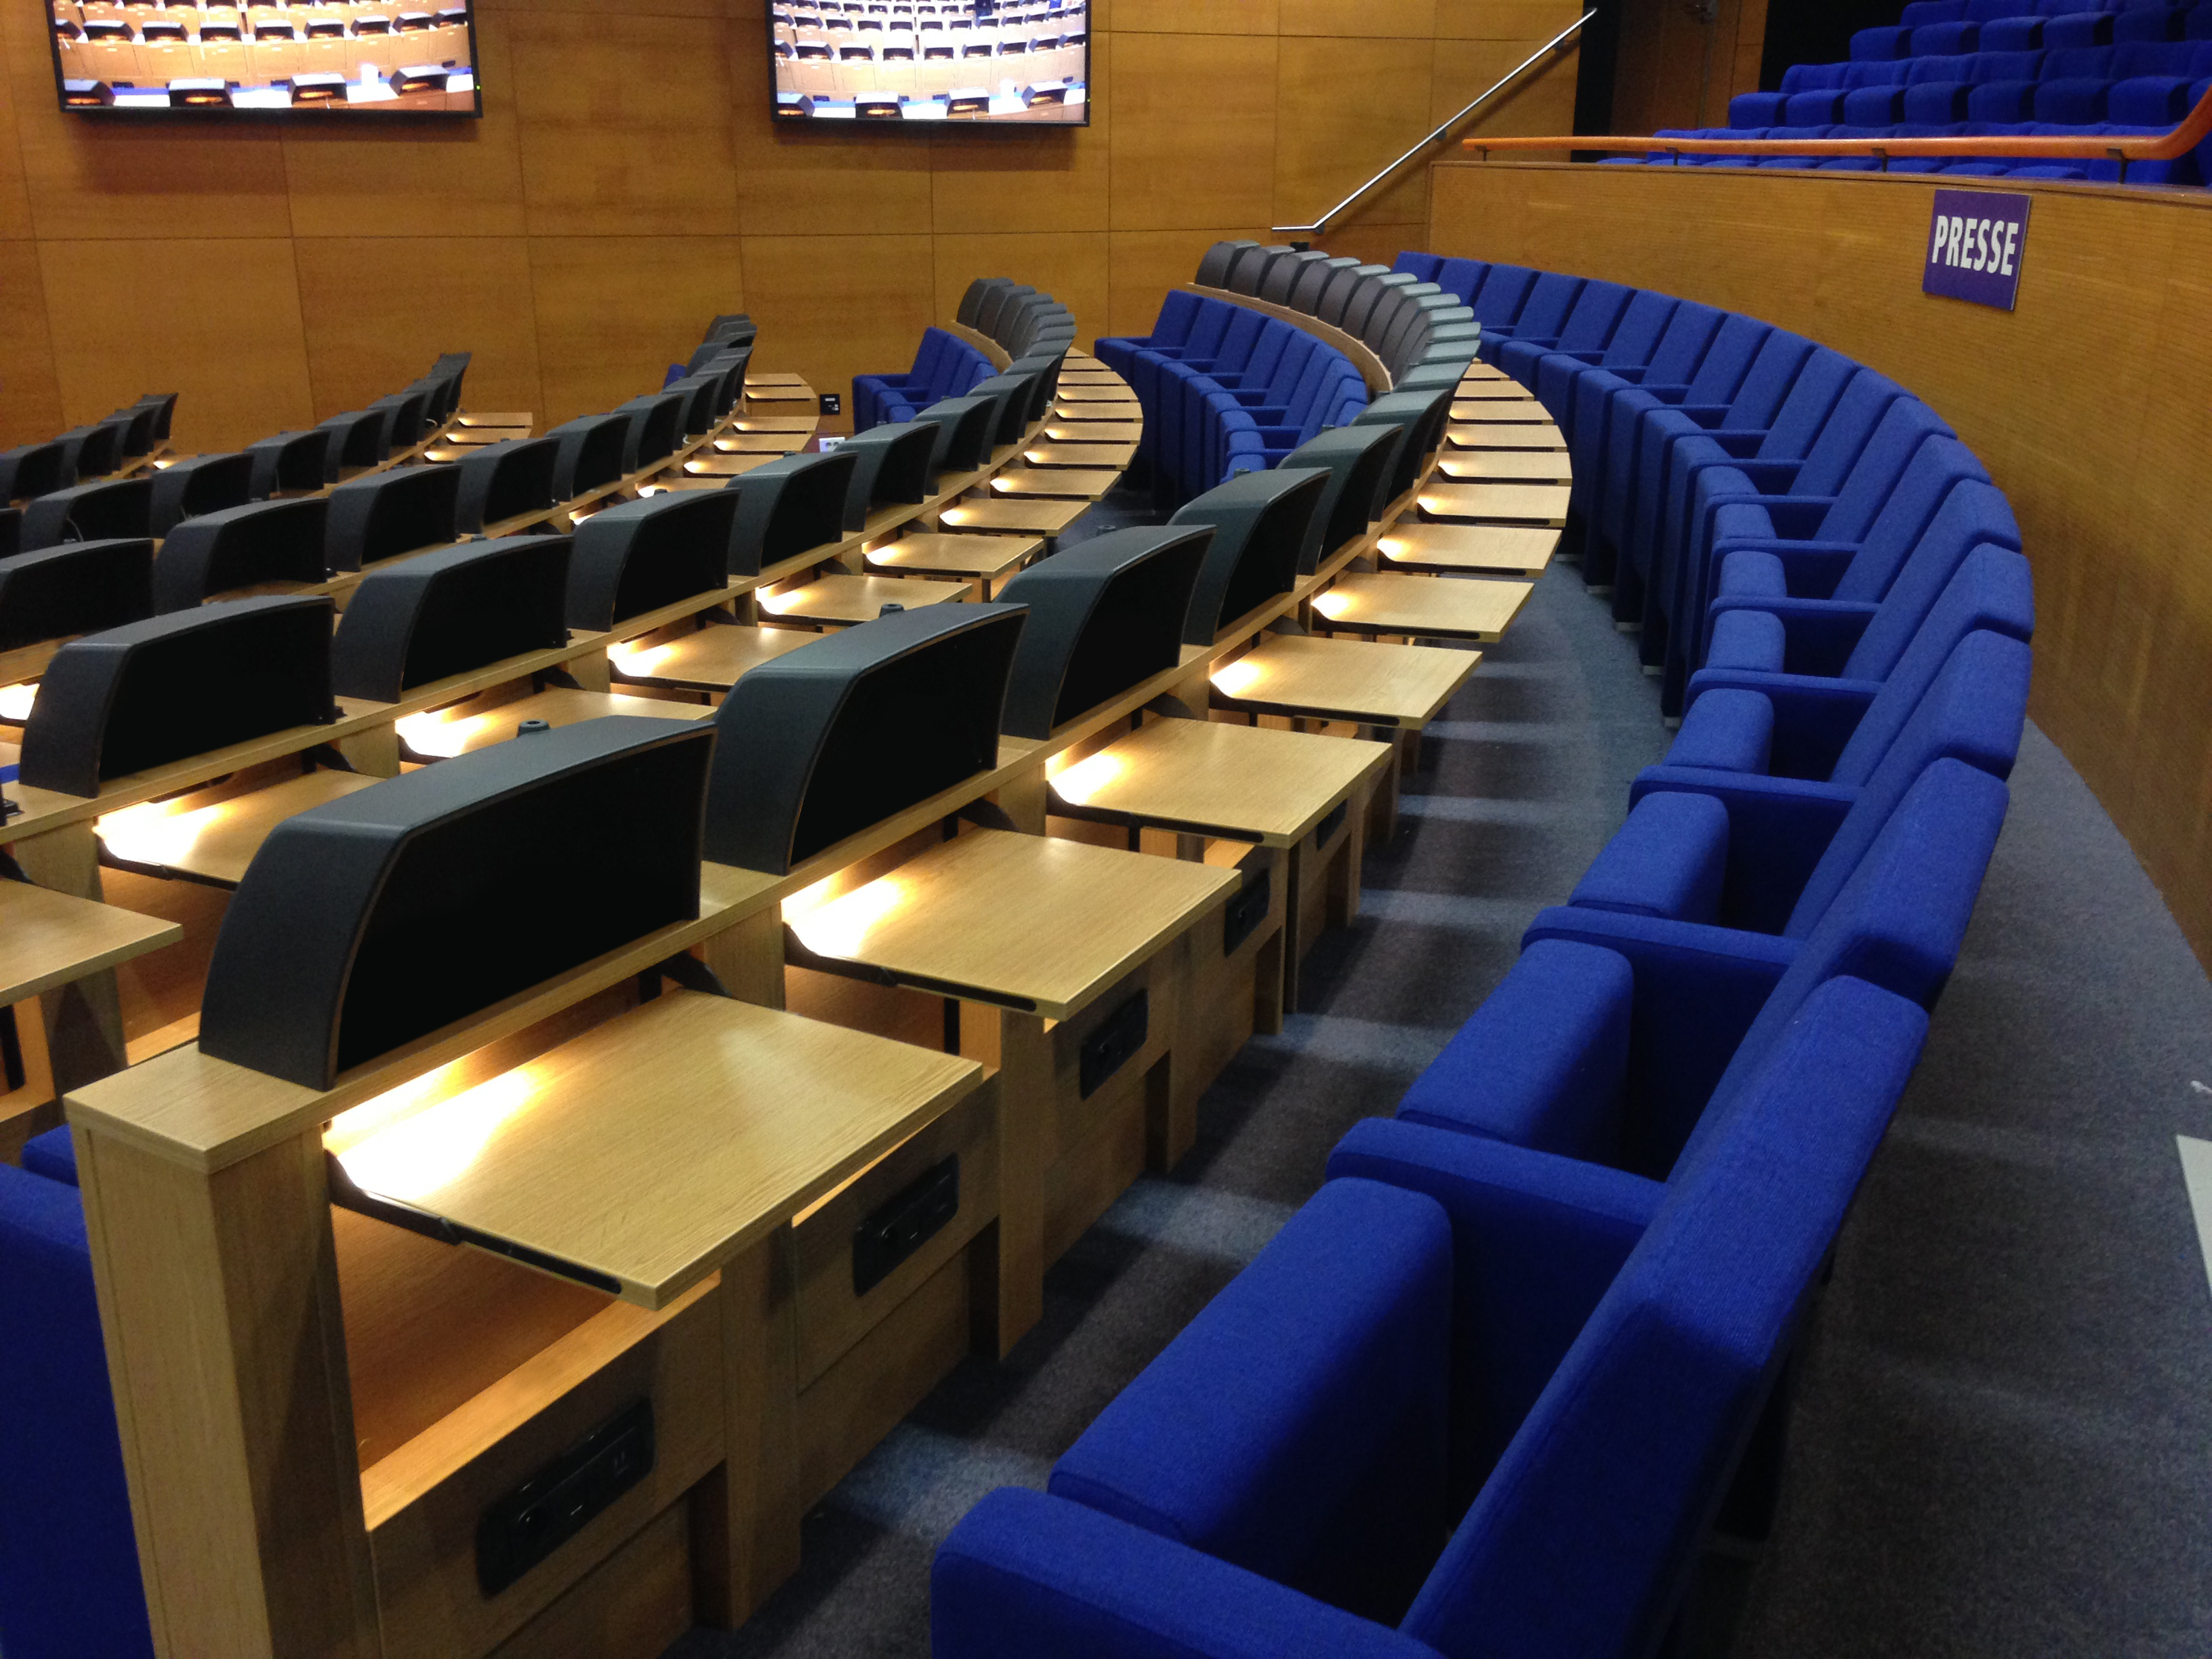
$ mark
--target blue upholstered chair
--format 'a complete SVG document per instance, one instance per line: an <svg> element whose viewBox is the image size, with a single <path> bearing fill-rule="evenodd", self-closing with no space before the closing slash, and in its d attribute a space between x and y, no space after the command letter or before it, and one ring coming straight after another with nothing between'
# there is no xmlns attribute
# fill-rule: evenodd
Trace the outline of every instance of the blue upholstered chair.
<svg viewBox="0 0 2212 1659"><path fill-rule="evenodd" d="M933 1648L939 1659L1316 1655L1399 1659L1516 1653L1599 1659L1648 1652L1663 1638L1718 1503L1773 1386L1824 1261L1905 1086L1924 1035L1924 1016L1911 1004L1846 979L1826 988L1786 1033L1721 1133L1673 1184L1404 1123L1364 1124L1337 1149L1328 1184L1055 1466L1048 1492L1000 1491L981 1503L939 1548L932 1578Z"/></svg>

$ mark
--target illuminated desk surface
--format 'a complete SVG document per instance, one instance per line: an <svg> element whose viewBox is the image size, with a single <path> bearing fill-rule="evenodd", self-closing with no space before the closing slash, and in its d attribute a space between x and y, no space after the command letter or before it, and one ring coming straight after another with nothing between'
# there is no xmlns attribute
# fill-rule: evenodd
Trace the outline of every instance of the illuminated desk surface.
<svg viewBox="0 0 2212 1659"><path fill-rule="evenodd" d="M1464 380L1455 392L1455 404L1504 403L1514 404L1536 401L1534 394L1510 379L1501 377L1494 380L1480 380L1471 384Z"/></svg>
<svg viewBox="0 0 2212 1659"><path fill-rule="evenodd" d="M757 385L748 382L743 399L748 404L786 403L797 402L813 403L816 395L811 387L804 383Z"/></svg>
<svg viewBox="0 0 2212 1659"><path fill-rule="evenodd" d="M1554 425L1468 423L1447 426L1444 435L1447 450L1548 452L1565 452L1567 444Z"/></svg>
<svg viewBox="0 0 2212 1659"><path fill-rule="evenodd" d="M1217 696L1231 707L1262 714L1333 719L1417 731L1436 716L1480 662L1480 653L1465 650L1288 635L1267 635L1251 651L1214 671L1211 678Z"/></svg>
<svg viewBox="0 0 2212 1659"><path fill-rule="evenodd" d="M769 464L785 452L769 452L703 453L685 460L681 468L688 481L693 479L706 481L739 477ZM661 485L647 488L668 488L665 480Z"/></svg>
<svg viewBox="0 0 2212 1659"><path fill-rule="evenodd" d="M991 488L996 495L1027 498L1066 498L1095 501L1112 489L1121 476L1119 470L1016 467L997 476Z"/></svg>
<svg viewBox="0 0 2212 1659"><path fill-rule="evenodd" d="M1126 469L1133 459L1136 445L1132 441L1095 443L1042 443L1024 451L1023 459L1033 466L1053 468L1109 468L1118 471Z"/></svg>
<svg viewBox="0 0 2212 1659"><path fill-rule="evenodd" d="M1564 453L1483 452L1446 453L1438 462L1438 471L1452 482L1511 482L1571 484L1572 480L1571 463Z"/></svg>
<svg viewBox="0 0 2212 1659"><path fill-rule="evenodd" d="M1453 404L1449 418L1455 423L1537 426L1556 429L1552 416L1540 403L1531 398L1522 401L1462 401Z"/></svg>
<svg viewBox="0 0 2212 1659"><path fill-rule="evenodd" d="M869 565L912 574L957 576L975 580L994 578L1015 571L1045 548L1044 539L1038 536L915 533L866 555Z"/></svg>
<svg viewBox="0 0 2212 1659"><path fill-rule="evenodd" d="M785 920L804 945L817 956L881 969L905 984L1061 1018L1081 1010L1236 890L1242 878L1231 870L1049 837L993 830L972 830L931 848L884 877L812 908L787 902Z"/></svg>
<svg viewBox="0 0 2212 1659"><path fill-rule="evenodd" d="M520 699L500 703L479 714L469 714L467 707L408 717L398 723L399 737L416 755L447 759L514 738L520 723L538 720L556 727L615 715L691 720L714 712L705 706L566 688L555 688Z"/></svg>
<svg viewBox="0 0 2212 1659"><path fill-rule="evenodd" d="M1396 527L1379 538L1376 550L1391 566L1403 570L1502 574L1516 575L1540 575L1556 550L1561 532L1547 527L1494 525L1415 524Z"/></svg>
<svg viewBox="0 0 2212 1659"><path fill-rule="evenodd" d="M944 526L957 530L985 533L1012 533L1052 537L1065 530L1088 509L1089 501L1048 499L986 499L964 501L945 509L940 516Z"/></svg>
<svg viewBox="0 0 2212 1659"><path fill-rule="evenodd" d="M738 434L812 434L818 428L819 422L817 416L784 414L766 414L756 415L748 413L739 417L732 425Z"/></svg>
<svg viewBox="0 0 2212 1659"><path fill-rule="evenodd" d="M1066 435L1058 428L1060 422L1080 422L1097 428L1115 428L1109 435L1133 438L1143 420L1141 407L1134 399L1126 403L1090 402L1062 398L1055 402L1047 427L1048 435L1057 437Z"/></svg>
<svg viewBox="0 0 2212 1659"><path fill-rule="evenodd" d="M1566 486L1524 484L1461 483L1432 481L1420 490L1418 500L1420 511L1443 519L1539 525L1553 528L1565 527L1571 492Z"/></svg>
<svg viewBox="0 0 2212 1659"><path fill-rule="evenodd" d="M1291 847L1390 758L1389 744L1200 720L1171 719L1154 721L1054 775L1048 785L1056 801L1092 817Z"/></svg>
<svg viewBox="0 0 2212 1659"><path fill-rule="evenodd" d="M755 431L739 430L728 436L714 441L711 448L724 454L775 456L796 453L805 448L810 434L805 431Z"/></svg>
<svg viewBox="0 0 2212 1659"><path fill-rule="evenodd" d="M326 1142L362 1190L428 1211L484 1239L519 1246L612 1282L623 1299L656 1310L971 1093L983 1076L975 1062L720 997L678 991L639 1006L522 1066L433 1106L407 1111L404 1089L365 1103L334 1124Z"/></svg>
<svg viewBox="0 0 2212 1659"><path fill-rule="evenodd" d="M823 639L823 635L810 630L744 626L708 626L663 644L617 647L609 654L615 672L623 681L679 689L725 690L751 667Z"/></svg>
<svg viewBox="0 0 2212 1659"><path fill-rule="evenodd" d="M846 625L874 620L887 605L899 605L908 610L960 600L971 592L968 583L854 575L829 575L817 578L794 590L759 598L762 609L777 617L797 621Z"/></svg>
<svg viewBox="0 0 2212 1659"><path fill-rule="evenodd" d="M1462 638L1487 642L1498 639L1534 589L1527 582L1426 577L1387 573L1348 575L1313 601L1321 627L1331 629L1420 637Z"/></svg>
<svg viewBox="0 0 2212 1659"><path fill-rule="evenodd" d="M1058 385L1057 394L1061 401L1073 403L1136 404L1138 400L1134 391L1119 380L1089 380L1071 377L1063 379Z"/></svg>
<svg viewBox="0 0 2212 1659"><path fill-rule="evenodd" d="M182 939L182 926L20 882L0 880L0 1007L57 988Z"/></svg>
<svg viewBox="0 0 2212 1659"><path fill-rule="evenodd" d="M500 428L527 434L534 426L534 415L529 412L463 412L456 416L452 424L463 429Z"/></svg>
<svg viewBox="0 0 2212 1659"><path fill-rule="evenodd" d="M379 778L340 771L319 769L226 801L186 811L168 813L159 801L133 807L96 821L95 830L108 854L123 862L167 875L234 887L275 826L292 816L374 786Z"/></svg>

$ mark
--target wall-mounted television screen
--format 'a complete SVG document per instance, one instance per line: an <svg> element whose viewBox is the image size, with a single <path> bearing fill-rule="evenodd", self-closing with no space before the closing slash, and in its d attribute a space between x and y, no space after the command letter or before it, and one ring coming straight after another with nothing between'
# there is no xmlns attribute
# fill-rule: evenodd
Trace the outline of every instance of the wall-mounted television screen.
<svg viewBox="0 0 2212 1659"><path fill-rule="evenodd" d="M391 0L387 4L317 0L313 3L202 4L187 0L134 0L128 5L100 0L46 0L59 99L65 110L112 112L189 112L481 114L474 27L470 0Z"/></svg>
<svg viewBox="0 0 2212 1659"><path fill-rule="evenodd" d="M818 3L770 0L769 23L775 74L775 115L781 121L832 120L866 123L959 122L987 125L1088 125L1089 0L823 0Z"/></svg>

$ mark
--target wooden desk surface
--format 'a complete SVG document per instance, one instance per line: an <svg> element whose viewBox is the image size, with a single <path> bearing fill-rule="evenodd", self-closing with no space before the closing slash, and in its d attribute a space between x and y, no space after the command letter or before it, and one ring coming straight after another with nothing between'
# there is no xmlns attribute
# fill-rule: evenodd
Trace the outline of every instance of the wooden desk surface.
<svg viewBox="0 0 2212 1659"><path fill-rule="evenodd" d="M1057 415L1044 424L1044 435L1055 442L1110 444L1133 447L1138 439L1141 423L1096 420L1086 414L1071 417Z"/></svg>
<svg viewBox="0 0 2212 1659"><path fill-rule="evenodd" d="M1138 400L1134 391L1119 380L1087 380L1077 378L1062 380L1057 389L1057 395L1061 401L1074 403L1093 402L1119 404L1135 404Z"/></svg>
<svg viewBox="0 0 2212 1659"><path fill-rule="evenodd" d="M1409 524L1397 526L1377 540L1377 552L1396 568L1406 569L1534 575L1541 574L1556 551L1561 532L1547 527L1488 525Z"/></svg>
<svg viewBox="0 0 2212 1659"><path fill-rule="evenodd" d="M865 555L869 565L913 574L958 576L972 579L994 578L1014 571L1045 549L1042 537L1008 535L963 535L920 532Z"/></svg>
<svg viewBox="0 0 2212 1659"><path fill-rule="evenodd" d="M811 434L818 429L819 422L817 416L784 414L748 414L740 416L732 425L736 433L750 434Z"/></svg>
<svg viewBox="0 0 2212 1659"><path fill-rule="evenodd" d="M1494 380L1485 380L1469 384L1464 380L1455 392L1455 404L1477 404L1489 402L1518 403L1536 401L1533 393L1509 378L1502 376Z"/></svg>
<svg viewBox="0 0 2212 1659"><path fill-rule="evenodd" d="M884 877L797 915L787 906L787 922L808 948L823 957L869 965L930 989L1031 1010L1054 1019L1077 1012L1230 895L1240 879L1233 871L1044 836L977 830L933 848Z"/></svg>
<svg viewBox="0 0 2212 1659"><path fill-rule="evenodd" d="M820 633L794 629L718 625L701 629L665 643L618 649L611 655L614 669L623 681L681 689L725 690L751 667L823 638Z"/></svg>
<svg viewBox="0 0 2212 1659"><path fill-rule="evenodd" d="M738 430L727 436L714 441L710 448L724 454L756 454L771 457L797 453L805 447L810 435L803 431L774 432Z"/></svg>
<svg viewBox="0 0 2212 1659"><path fill-rule="evenodd" d="M978 1063L721 997L678 991L644 1004L514 1070L343 1147L339 1159L363 1189L428 1210L465 1228L554 1257L617 1281L623 1299L656 1310L975 1091L984 1075ZM332 1139L343 1143L349 1126L341 1121Z"/></svg>
<svg viewBox="0 0 2212 1659"><path fill-rule="evenodd" d="M147 867L166 874L234 887L275 826L292 816L374 786L380 778L320 769L217 804L166 816L159 803L149 803L99 820L94 828L108 854L125 863Z"/></svg>
<svg viewBox="0 0 2212 1659"><path fill-rule="evenodd" d="M909 609L963 600L971 592L967 583L859 575L830 575L817 578L799 587L774 595L762 595L759 599L762 609L785 619L840 624L855 624L877 618L885 605L898 605Z"/></svg>
<svg viewBox="0 0 2212 1659"><path fill-rule="evenodd" d="M802 376L793 373L764 373L755 374L748 370L744 383L744 389L749 392L773 387L803 387L807 384Z"/></svg>
<svg viewBox="0 0 2212 1659"><path fill-rule="evenodd" d="M1564 453L1568 447L1554 425L1468 423L1448 426L1444 434L1446 453L1455 450Z"/></svg>
<svg viewBox="0 0 2212 1659"><path fill-rule="evenodd" d="M515 429L526 433L534 428L535 415L531 412L484 412L464 411L455 416L450 426L465 429L486 428Z"/></svg>
<svg viewBox="0 0 2212 1659"><path fill-rule="evenodd" d="M1152 722L1053 776L1048 788L1060 803L1120 820L1289 848L1389 760L1389 744L1201 720L1168 719Z"/></svg>
<svg viewBox="0 0 2212 1659"><path fill-rule="evenodd" d="M1310 714L1417 731L1436 716L1480 662L1480 653L1442 647L1382 644L1306 636L1269 635L1243 656L1218 668L1211 678L1217 695L1231 705L1261 713L1291 715Z"/></svg>
<svg viewBox="0 0 2212 1659"><path fill-rule="evenodd" d="M1445 477L1456 482L1521 482L1571 484L1572 465L1564 452L1467 452L1444 453L1437 469Z"/></svg>
<svg viewBox="0 0 2212 1659"><path fill-rule="evenodd" d="M0 1006L9 1006L182 939L184 930L179 925L20 882L0 879Z"/></svg>
<svg viewBox="0 0 2212 1659"><path fill-rule="evenodd" d="M1527 582L1425 577L1388 573L1347 575L1313 602L1325 628L1418 637L1462 638L1488 642L1498 638L1534 589Z"/></svg>
<svg viewBox="0 0 2212 1659"><path fill-rule="evenodd" d="M399 723L400 736L410 750L424 757L450 758L515 738L520 723L536 719L556 727L614 715L690 720L709 715L714 711L705 705L556 687L472 714L461 704L459 710L416 715Z"/></svg>
<svg viewBox="0 0 2212 1659"><path fill-rule="evenodd" d="M711 453L696 456L684 463L683 472L690 477L708 481L738 477L768 465L782 454L794 452L791 450L773 449L754 453L738 452ZM647 489L665 486L648 486Z"/></svg>
<svg viewBox="0 0 2212 1659"><path fill-rule="evenodd" d="M954 529L979 532L1008 532L1050 537L1066 529L1087 509L1090 503L1085 501L984 499L964 501L942 512L941 523Z"/></svg>
<svg viewBox="0 0 2212 1659"><path fill-rule="evenodd" d="M788 384L747 385L743 397L745 404L814 402L817 394L804 381Z"/></svg>
<svg viewBox="0 0 2212 1659"><path fill-rule="evenodd" d="M1119 469L1098 469L1017 467L1002 473L993 481L993 489L1000 495L1024 498L1066 498L1096 501L1112 489L1121 476Z"/></svg>
<svg viewBox="0 0 2212 1659"><path fill-rule="evenodd" d="M1125 470L1133 459L1136 445L1133 442L1083 443L1045 443L1032 447L1024 453L1023 459L1032 466L1053 468L1109 468L1117 471Z"/></svg>
<svg viewBox="0 0 2212 1659"><path fill-rule="evenodd" d="M1539 525L1559 529L1565 525L1571 490L1564 486L1432 482L1420 491L1418 502L1422 512L1443 519Z"/></svg>

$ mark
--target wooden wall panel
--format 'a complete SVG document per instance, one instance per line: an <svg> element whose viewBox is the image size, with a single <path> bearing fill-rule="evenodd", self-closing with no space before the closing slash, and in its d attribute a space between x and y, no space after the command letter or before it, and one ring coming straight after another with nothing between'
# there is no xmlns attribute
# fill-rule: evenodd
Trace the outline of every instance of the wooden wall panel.
<svg viewBox="0 0 2212 1659"><path fill-rule="evenodd" d="M1712 169L1573 167L1458 163L1436 168L1430 248L1614 278L1752 313L1804 333L1897 378L1949 420L2011 499L2036 574L2038 619L2033 713L2080 769L2156 881L2203 960L2212 962L2212 521L2203 507L2204 461L2212 432L2212 199L2203 194L2052 185L2035 189L2017 311L2008 313L1925 296L1919 284L1935 181L1914 178Z"/></svg>
<svg viewBox="0 0 2212 1659"><path fill-rule="evenodd" d="M466 401L561 420L651 390L714 312L749 307L763 322L760 363L840 387L854 373L901 367L975 274L1015 274L1068 300L1087 333L1143 331L1211 241L1310 219L1577 15L1566 0L1093 0L1092 125L1013 132L803 131L770 120L764 0L477 0L483 121L125 126L61 115L37 5L0 6L0 431L20 441L105 410L165 376L186 392L178 430L191 447L228 447L399 389L449 345L473 352ZM1327 246L1385 261L1422 239L1427 180L1417 175L1342 222ZM1491 117L1488 129L1526 133L1566 124L1576 79L1571 55ZM130 372L143 336L115 330L154 296L192 315ZM248 241L238 278L204 244ZM113 305L103 328L84 312Z"/></svg>

